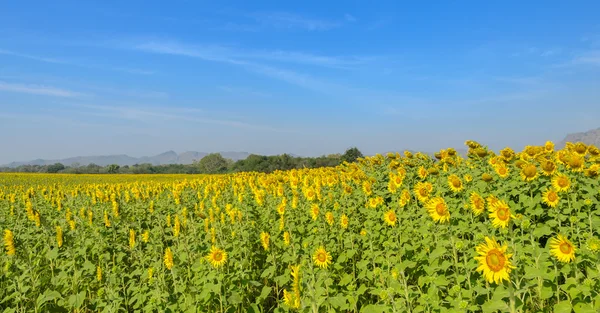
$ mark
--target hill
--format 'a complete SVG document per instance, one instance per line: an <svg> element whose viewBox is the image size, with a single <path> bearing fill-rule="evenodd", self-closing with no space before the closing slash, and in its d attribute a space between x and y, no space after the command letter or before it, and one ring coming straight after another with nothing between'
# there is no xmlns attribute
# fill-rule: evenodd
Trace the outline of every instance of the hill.
<svg viewBox="0 0 600 313"><path fill-rule="evenodd" d="M569 134L559 143L559 147L564 147L567 142L582 142L589 145L594 145L600 148L600 128L598 128L583 132Z"/></svg>
<svg viewBox="0 0 600 313"><path fill-rule="evenodd" d="M198 160L209 154L205 152L189 151L179 154L173 151L169 151L153 156L147 156L136 158L124 154L116 155L90 156L82 156L51 160L39 159L26 162L13 162L4 166L12 168L24 165L49 165L57 163L61 163L66 166L71 166L77 164L84 166L92 163L97 165L104 166L112 164L117 164L121 166L148 163L153 165L176 164L192 164L194 160ZM225 152L220 152L223 157L236 161L247 158L250 154L246 152L234 152L229 151Z"/></svg>

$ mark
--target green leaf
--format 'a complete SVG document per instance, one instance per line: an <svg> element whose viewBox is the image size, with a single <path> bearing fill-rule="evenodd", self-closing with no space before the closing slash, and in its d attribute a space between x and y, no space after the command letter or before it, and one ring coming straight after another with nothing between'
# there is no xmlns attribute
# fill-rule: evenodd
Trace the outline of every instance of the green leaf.
<svg viewBox="0 0 600 313"><path fill-rule="evenodd" d="M597 311L593 308L592 304L586 303L577 303L573 308L575 312L576 313L596 313Z"/></svg>
<svg viewBox="0 0 600 313"><path fill-rule="evenodd" d="M262 289L261 293L259 297L259 299L261 299L263 300L267 298L271 292L272 291L272 287L266 286L265 285Z"/></svg>
<svg viewBox="0 0 600 313"><path fill-rule="evenodd" d="M384 313L389 311L389 309L387 306L370 304L364 307L359 311L362 313Z"/></svg>
<svg viewBox="0 0 600 313"><path fill-rule="evenodd" d="M491 312L496 312L499 310L503 312L509 311L508 310L508 306L506 302L500 299L493 299L483 304L481 308L484 313Z"/></svg>
<svg viewBox="0 0 600 313"><path fill-rule="evenodd" d="M61 298L61 294L56 291L52 290L48 290L41 294L39 295L36 301L36 305L38 309L41 309L43 305L47 302L57 299Z"/></svg>
<svg viewBox="0 0 600 313"><path fill-rule="evenodd" d="M567 301L564 301L554 305L554 313L571 313L572 310L571 303Z"/></svg>
<svg viewBox="0 0 600 313"><path fill-rule="evenodd" d="M73 295L72 295L68 298L68 302L70 306L74 308L78 308L82 306L85 299L86 293L85 291L82 291L77 294Z"/></svg>
<svg viewBox="0 0 600 313"><path fill-rule="evenodd" d="M328 300L330 304L334 307L339 309L344 310L347 308L347 302L346 297L342 296L333 296L335 297L330 297Z"/></svg>

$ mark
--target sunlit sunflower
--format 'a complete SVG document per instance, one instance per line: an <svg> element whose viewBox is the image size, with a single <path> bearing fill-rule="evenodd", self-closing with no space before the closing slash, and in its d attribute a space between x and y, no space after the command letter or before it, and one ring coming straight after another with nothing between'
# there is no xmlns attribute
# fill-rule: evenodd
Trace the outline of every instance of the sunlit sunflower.
<svg viewBox="0 0 600 313"><path fill-rule="evenodd" d="M169 271L173 266L174 264L173 259L173 255L171 250L168 246L165 250L164 257L164 262L165 266Z"/></svg>
<svg viewBox="0 0 600 313"><path fill-rule="evenodd" d="M564 174L557 174L552 180L552 185L556 191L560 192L564 192L569 190L571 186L571 184L570 180L568 176Z"/></svg>
<svg viewBox="0 0 600 313"><path fill-rule="evenodd" d="M432 190L432 186L431 183L427 182L426 183L418 182L415 186L414 190L418 200L421 202L426 202L429 198L430 191Z"/></svg>
<svg viewBox="0 0 600 313"><path fill-rule="evenodd" d="M418 168L418 174L419 178L423 180L424 179L428 176L428 172L426 168L422 166Z"/></svg>
<svg viewBox="0 0 600 313"><path fill-rule="evenodd" d="M311 209L311 216L313 220L316 220L318 218L319 212L320 211L318 205L316 204L312 204Z"/></svg>
<svg viewBox="0 0 600 313"><path fill-rule="evenodd" d="M347 229L349 222L348 216L346 214L342 214L342 216L340 218L340 225L342 229Z"/></svg>
<svg viewBox="0 0 600 313"><path fill-rule="evenodd" d="M459 192L464 189L463 184L459 177L456 175L450 175L448 178L448 184L451 190L456 193Z"/></svg>
<svg viewBox="0 0 600 313"><path fill-rule="evenodd" d="M493 180L493 178L490 174L486 173L483 173L482 176L482 180L485 182L489 182Z"/></svg>
<svg viewBox="0 0 600 313"><path fill-rule="evenodd" d="M227 253L223 250L214 246L212 246L210 251L206 258L212 265L213 267L218 268L222 266L226 263L227 259Z"/></svg>
<svg viewBox="0 0 600 313"><path fill-rule="evenodd" d="M364 181L362 185L362 188L365 195L370 196L372 193L372 183L371 185L370 181Z"/></svg>
<svg viewBox="0 0 600 313"><path fill-rule="evenodd" d="M471 174L468 174L464 175L463 179L464 177L464 179L467 183L471 182L473 179L473 178Z"/></svg>
<svg viewBox="0 0 600 313"><path fill-rule="evenodd" d="M520 175L522 179L523 180L528 182L532 181L538 177L538 173L537 168L534 164L526 164L521 170Z"/></svg>
<svg viewBox="0 0 600 313"><path fill-rule="evenodd" d="M313 258L315 265L316 265L321 268L327 268L330 263L331 265L332 258L330 254L326 251L324 247L319 247L314 253Z"/></svg>
<svg viewBox="0 0 600 313"><path fill-rule="evenodd" d="M266 232L261 232L260 237L261 245L263 246L264 250L269 250L270 236L270 234Z"/></svg>
<svg viewBox="0 0 600 313"><path fill-rule="evenodd" d="M334 224L334 216L332 212L328 212L325 214L325 218L327 222L330 226Z"/></svg>
<svg viewBox="0 0 600 313"><path fill-rule="evenodd" d="M498 201L489 207L490 214L488 215L492 220L492 225L495 227L499 227L503 228L507 227L510 221L511 215L510 209L507 204L503 201Z"/></svg>
<svg viewBox="0 0 600 313"><path fill-rule="evenodd" d="M397 217L394 211L392 210L390 210L384 213L384 222L390 226L395 226L397 221Z"/></svg>
<svg viewBox="0 0 600 313"><path fill-rule="evenodd" d="M450 214L447 205L444 199L440 197L436 197L428 201L425 207L430 215L434 220L436 222L443 223L450 220Z"/></svg>
<svg viewBox="0 0 600 313"><path fill-rule="evenodd" d="M547 189L544 193L543 191L542 200L542 202L553 208L556 207L560 200L560 198L555 190L551 189Z"/></svg>
<svg viewBox="0 0 600 313"><path fill-rule="evenodd" d="M479 215L484 211L485 207L485 201L482 196L481 196L475 192L472 192L470 196L470 207L473 212L477 217Z"/></svg>
<svg viewBox="0 0 600 313"><path fill-rule="evenodd" d="M510 279L509 275L511 270L515 268L511 263L510 259L513 255L506 253L508 247L506 244L502 246L494 239L486 236L485 239L486 242L481 244L476 247L476 250L479 256L474 258L480 263L476 271L482 272L487 282L499 284L504 280L508 280Z"/></svg>
<svg viewBox="0 0 600 313"><path fill-rule="evenodd" d="M554 151L554 147L555 147L554 143L551 141L547 141L544 146L544 148L545 152L546 152L550 153Z"/></svg>
<svg viewBox="0 0 600 313"><path fill-rule="evenodd" d="M550 239L550 250L551 254L557 258L560 262L567 263L572 262L575 258L575 252L576 250L573 244L565 237L561 235L557 235L559 236Z"/></svg>
<svg viewBox="0 0 600 313"><path fill-rule="evenodd" d="M284 243L287 247L290 243L290 234L287 230L285 233L284 231L283 237Z"/></svg>
<svg viewBox="0 0 600 313"><path fill-rule="evenodd" d="M585 156L587 153L588 147L582 142L576 142L572 149L573 153L574 152L581 156Z"/></svg>
<svg viewBox="0 0 600 313"><path fill-rule="evenodd" d="M505 178L509 176L509 171L507 167L503 164L495 167L495 170L496 174L502 178Z"/></svg>
<svg viewBox="0 0 600 313"><path fill-rule="evenodd" d="M569 158L569 160L567 164L569 168L573 171L578 172L583 171L585 162L584 156L579 154L573 153Z"/></svg>

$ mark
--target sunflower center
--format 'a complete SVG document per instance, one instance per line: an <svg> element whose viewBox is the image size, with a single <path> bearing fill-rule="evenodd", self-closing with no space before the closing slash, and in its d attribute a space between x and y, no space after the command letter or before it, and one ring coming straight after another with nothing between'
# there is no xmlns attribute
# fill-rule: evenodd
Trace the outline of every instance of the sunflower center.
<svg viewBox="0 0 600 313"><path fill-rule="evenodd" d="M446 206L442 203L438 203L435 208L437 213L440 215L444 215L446 212Z"/></svg>
<svg viewBox="0 0 600 313"><path fill-rule="evenodd" d="M559 248L562 253L567 254L571 253L572 249L571 245L568 243L564 242L560 244Z"/></svg>
<svg viewBox="0 0 600 313"><path fill-rule="evenodd" d="M544 171L548 172L552 172L555 168L555 167L554 163L551 162L549 161L545 163L543 168L544 170Z"/></svg>
<svg viewBox="0 0 600 313"><path fill-rule="evenodd" d="M314 196L314 192L310 191L308 191L307 196L310 198Z"/></svg>
<svg viewBox="0 0 600 313"><path fill-rule="evenodd" d="M457 179L453 179L455 180L452 180L452 183L453 187L458 188L461 186L461 182Z"/></svg>
<svg viewBox="0 0 600 313"><path fill-rule="evenodd" d="M560 177L557 182L560 187L563 188L567 187L568 185L568 181L566 177Z"/></svg>
<svg viewBox="0 0 600 313"><path fill-rule="evenodd" d="M506 261L504 254L497 249L491 249L487 254L486 259L486 263L491 270L495 272L497 272L503 269Z"/></svg>
<svg viewBox="0 0 600 313"><path fill-rule="evenodd" d="M391 222L395 222L396 220L396 215L394 213L390 213L388 216L388 218Z"/></svg>
<svg viewBox="0 0 600 313"><path fill-rule="evenodd" d="M322 262L326 262L327 257L326 253L322 252L319 252L317 255L317 259L318 261L324 263Z"/></svg>
<svg viewBox="0 0 600 313"><path fill-rule="evenodd" d="M500 167L498 171L500 175L505 175L507 173L507 169L503 167Z"/></svg>
<svg viewBox="0 0 600 313"><path fill-rule="evenodd" d="M556 201L558 198L557 194L553 191L548 194L548 200L552 202Z"/></svg>
<svg viewBox="0 0 600 313"><path fill-rule="evenodd" d="M215 252L213 255L213 257L214 261L219 262L222 260L223 256L221 252Z"/></svg>
<svg viewBox="0 0 600 313"><path fill-rule="evenodd" d="M504 220L508 219L509 216L508 212L508 208L504 207L499 207L497 210L497 215L499 219L504 221Z"/></svg>
<svg viewBox="0 0 600 313"><path fill-rule="evenodd" d="M420 188L419 193L422 197L426 197L428 194L427 190L425 189L421 189Z"/></svg>

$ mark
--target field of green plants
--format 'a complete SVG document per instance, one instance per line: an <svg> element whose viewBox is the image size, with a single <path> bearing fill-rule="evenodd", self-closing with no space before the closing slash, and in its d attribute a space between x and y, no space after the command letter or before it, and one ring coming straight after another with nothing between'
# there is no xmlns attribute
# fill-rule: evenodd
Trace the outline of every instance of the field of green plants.
<svg viewBox="0 0 600 313"><path fill-rule="evenodd" d="M461 312L600 312L600 149L580 143L570 143L560 151L550 141L543 146L529 146L519 153L509 148L494 152L476 142L467 141L468 157L461 156L453 149L441 150L432 157L419 153L377 155L330 168L220 175L112 175L0 174L0 224L3 247L0 259L0 312Z"/></svg>

